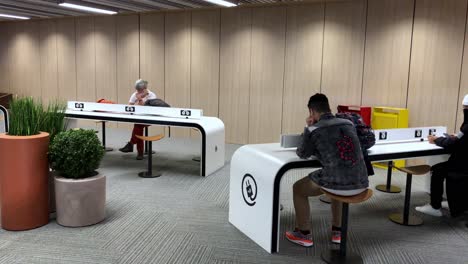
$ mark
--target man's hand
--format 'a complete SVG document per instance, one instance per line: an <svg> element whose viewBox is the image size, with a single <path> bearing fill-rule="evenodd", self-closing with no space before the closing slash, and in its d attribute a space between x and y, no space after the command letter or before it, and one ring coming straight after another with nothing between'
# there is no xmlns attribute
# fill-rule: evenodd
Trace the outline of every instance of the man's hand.
<svg viewBox="0 0 468 264"><path fill-rule="evenodd" d="M314 124L314 120L312 116L308 116L306 119L306 122L307 126L310 126Z"/></svg>
<svg viewBox="0 0 468 264"><path fill-rule="evenodd" d="M437 136L429 135L428 138L429 143L431 144L435 144L435 141L438 137Z"/></svg>

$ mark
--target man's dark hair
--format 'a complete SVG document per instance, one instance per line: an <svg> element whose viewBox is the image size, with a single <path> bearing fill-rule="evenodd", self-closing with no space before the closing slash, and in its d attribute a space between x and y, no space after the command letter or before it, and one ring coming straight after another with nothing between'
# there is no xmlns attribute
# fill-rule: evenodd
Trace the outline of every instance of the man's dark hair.
<svg viewBox="0 0 468 264"><path fill-rule="evenodd" d="M308 108L316 112L320 113L324 113L331 112L329 104L328 99L324 94L318 93L310 97L308 104Z"/></svg>

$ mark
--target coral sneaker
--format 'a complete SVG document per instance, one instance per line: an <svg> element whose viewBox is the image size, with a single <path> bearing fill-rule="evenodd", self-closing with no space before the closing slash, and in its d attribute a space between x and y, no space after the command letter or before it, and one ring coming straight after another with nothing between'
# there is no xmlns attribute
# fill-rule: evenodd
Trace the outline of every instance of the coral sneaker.
<svg viewBox="0 0 468 264"><path fill-rule="evenodd" d="M340 244L341 242L341 231L332 231L332 235L331 242L335 244Z"/></svg>
<svg viewBox="0 0 468 264"><path fill-rule="evenodd" d="M297 229L293 231L287 231L285 234L287 239L293 243L306 247L310 247L314 244L312 240L311 234L305 235L303 234L298 230Z"/></svg>

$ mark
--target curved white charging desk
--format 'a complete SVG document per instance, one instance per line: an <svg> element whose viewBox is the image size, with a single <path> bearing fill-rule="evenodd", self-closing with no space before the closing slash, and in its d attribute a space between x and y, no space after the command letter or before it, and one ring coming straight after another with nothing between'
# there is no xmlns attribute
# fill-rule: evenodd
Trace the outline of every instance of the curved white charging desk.
<svg viewBox="0 0 468 264"><path fill-rule="evenodd" d="M167 108L143 106L133 106L114 104L102 104L86 102L68 102L68 108L66 111L66 117L72 119L97 120L139 124L195 128L200 131L202 140L201 145L201 153L200 172L201 176L208 176L223 167L225 163L225 136L224 123L219 119L215 117L208 117L202 116L201 110L193 109Z"/></svg>
<svg viewBox="0 0 468 264"><path fill-rule="evenodd" d="M280 186L282 178L288 170L302 168L321 168L320 162L314 158L305 160L298 157L295 148L282 148L279 143L268 144L246 145L238 149L234 154L231 161L230 179L229 222L231 223L247 236L271 254L279 251L279 238L280 216L279 212ZM447 160L447 151L420 139L427 137L430 128L416 128L404 130L394 131L374 131L378 137L381 132L387 132L385 138L380 140L377 136L377 144L368 151L370 161L386 161L400 159L408 159L424 157L428 157L427 164L432 165ZM423 130L416 139L412 139L407 135L415 135L419 130ZM441 133L447 130L442 127L435 128ZM396 143L390 143L388 139L393 139Z"/></svg>

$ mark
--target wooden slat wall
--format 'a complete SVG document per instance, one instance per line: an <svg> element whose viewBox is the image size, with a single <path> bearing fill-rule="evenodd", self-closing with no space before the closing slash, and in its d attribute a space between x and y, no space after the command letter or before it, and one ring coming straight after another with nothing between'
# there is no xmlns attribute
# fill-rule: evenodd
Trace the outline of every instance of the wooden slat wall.
<svg viewBox="0 0 468 264"><path fill-rule="evenodd" d="M459 131L460 126L463 124L464 118L462 101L463 101L465 95L468 95L468 42L466 41L468 36L468 20L465 34L464 52L462 68L462 72L460 86L459 95L457 105L457 119L455 127L455 132Z"/></svg>
<svg viewBox="0 0 468 264"><path fill-rule="evenodd" d="M285 34L286 8L254 8L252 16L252 41L250 91L249 122L249 142L253 143L274 142L278 142L281 131L282 110L285 54Z"/></svg>
<svg viewBox="0 0 468 264"><path fill-rule="evenodd" d="M174 107L185 107L190 106L190 84L191 36L191 13L189 12L166 13L165 28L165 96L167 102ZM171 128L171 136L181 137L182 136L190 136L190 130L186 128Z"/></svg>
<svg viewBox="0 0 468 264"><path fill-rule="evenodd" d="M205 115L218 116L225 122L227 142L240 144L277 141L280 133L297 133L302 130L307 110L305 106L310 95L319 92L328 94L334 111L337 104L357 104L408 107L411 114L410 125L446 125L450 130L457 131L462 119L461 101L468 90L468 45L465 39L467 0L356 0L343 2L309 3L281 6L202 10L95 17L63 18L49 20L0 23L0 90L50 100L56 97L66 100L93 100L104 98L126 103L133 90L134 81L139 78L148 79L152 91L175 107L203 108ZM172 136L189 136L189 129L172 129ZM151 133L162 133L162 129L152 128Z"/></svg>
<svg viewBox="0 0 468 264"><path fill-rule="evenodd" d="M330 98L331 111L336 111L337 105L342 104L351 105L349 104L359 105L361 102L364 49L366 18L366 1L362 0L355 0L357 1L338 3L326 3L325 20L323 57L322 80L322 93L324 93Z"/></svg>
<svg viewBox="0 0 468 264"><path fill-rule="evenodd" d="M309 114L307 107L308 98L315 93L320 92L320 87L323 46L324 4L318 4L316 5L303 5L288 7L287 14L285 68L283 104L282 134L297 133L302 133L305 123L305 119Z"/></svg>
<svg viewBox="0 0 468 264"><path fill-rule="evenodd" d="M12 38L11 61L11 79L10 88L16 93L23 96L32 96L38 99L41 98L40 73L39 25L40 24L30 21L25 22L18 22L13 25L14 31Z"/></svg>
<svg viewBox="0 0 468 264"><path fill-rule="evenodd" d="M94 32L94 18L78 18L76 21L76 59L77 81L77 100L92 101L96 101L96 56Z"/></svg>
<svg viewBox="0 0 468 264"><path fill-rule="evenodd" d="M135 82L139 77L139 17L136 15L117 16L116 26L117 48L117 99L118 103L124 104L128 103L131 95L134 91L134 86ZM124 124L119 124L119 127L126 128L132 128L134 125Z"/></svg>
<svg viewBox="0 0 468 264"><path fill-rule="evenodd" d="M58 68L56 28L56 21L52 20L44 20L39 23L39 32L40 36L39 40L40 56L40 85L42 92L41 96L44 103L55 100L58 96Z"/></svg>
<svg viewBox="0 0 468 264"><path fill-rule="evenodd" d="M57 49L58 71L58 98L65 101L68 100L75 100L77 95L77 82L76 59L76 44L75 19L71 18L57 20Z"/></svg>
<svg viewBox="0 0 468 264"><path fill-rule="evenodd" d="M406 107L411 45L414 4L414 0L369 0L368 5L368 12L366 38L363 88L362 101L362 105L377 106Z"/></svg>
<svg viewBox="0 0 468 264"><path fill-rule="evenodd" d="M148 81L150 90L156 93L157 98L165 99L165 50L164 27L164 14L157 13L155 14L144 14L140 15L140 77ZM157 126L152 126L149 131L151 135L154 135L164 133L164 128Z"/></svg>
<svg viewBox="0 0 468 264"><path fill-rule="evenodd" d="M0 28L0 92L8 93L12 91L10 87L11 71L11 50L12 46L11 42L12 34L11 35L12 29L11 31L12 23L4 23Z"/></svg>
<svg viewBox="0 0 468 264"><path fill-rule="evenodd" d="M440 1L436 0L418 0L416 7L411 60L410 77L408 96L408 106L410 110L410 126L421 126L437 124L447 126L449 131L454 131L458 100L465 28L467 5L467 1L453 0Z"/></svg>
<svg viewBox="0 0 468 264"><path fill-rule="evenodd" d="M247 8L238 10L228 9L222 9L221 16L220 81L220 88L219 115L225 124L226 138L227 142L242 144L248 143L249 126L249 105L250 83L251 70L250 66L251 54L251 36L252 10Z"/></svg>

